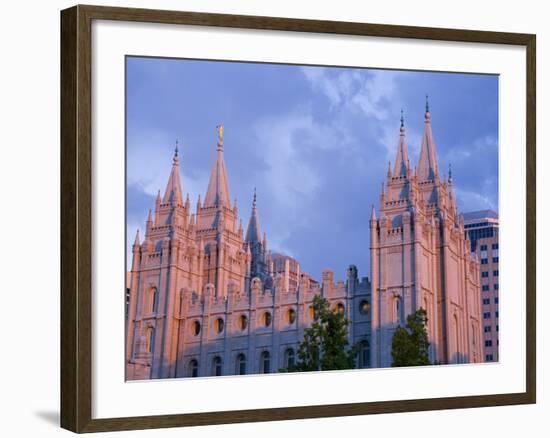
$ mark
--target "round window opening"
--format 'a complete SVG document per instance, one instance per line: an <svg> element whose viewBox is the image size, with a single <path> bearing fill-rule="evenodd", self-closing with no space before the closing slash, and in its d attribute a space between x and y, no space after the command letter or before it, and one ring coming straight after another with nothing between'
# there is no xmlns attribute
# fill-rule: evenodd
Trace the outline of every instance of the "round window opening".
<svg viewBox="0 0 550 438"><path fill-rule="evenodd" d="M224 321L222 318L218 318L215 323L215 328L217 332L217 333L221 333L223 331L224 327Z"/></svg>
<svg viewBox="0 0 550 438"><path fill-rule="evenodd" d="M366 314L368 313L370 309L370 305L368 301L364 300L360 302L359 309L361 314Z"/></svg>
<svg viewBox="0 0 550 438"><path fill-rule="evenodd" d="M246 315L241 315L239 318L239 326L241 330L245 330L247 328L248 324L248 319Z"/></svg>
<svg viewBox="0 0 550 438"><path fill-rule="evenodd" d="M289 324L293 324L295 322L296 318L296 311L293 309L289 309L287 315L288 322Z"/></svg>
<svg viewBox="0 0 550 438"><path fill-rule="evenodd" d="M319 318L319 314L318 310L315 309L314 306L310 306L309 309L309 315L310 319L317 321Z"/></svg>
<svg viewBox="0 0 550 438"><path fill-rule="evenodd" d="M201 325L199 321L195 320L192 325L192 333L196 336L200 334L201 329Z"/></svg>

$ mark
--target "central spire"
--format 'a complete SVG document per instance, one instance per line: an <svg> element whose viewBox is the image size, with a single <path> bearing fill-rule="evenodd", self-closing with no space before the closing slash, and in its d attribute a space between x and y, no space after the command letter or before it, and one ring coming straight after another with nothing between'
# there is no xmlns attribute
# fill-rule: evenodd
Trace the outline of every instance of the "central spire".
<svg viewBox="0 0 550 438"><path fill-rule="evenodd" d="M180 177L179 166L178 145L178 141L176 140L175 150L174 152L172 168L166 188L162 203L171 203L175 205L182 205L182 195Z"/></svg>
<svg viewBox="0 0 550 438"><path fill-rule="evenodd" d="M259 219L257 211L257 202L256 189L254 189L253 201L252 206L251 216L248 224L246 236L246 242L250 244L257 243L261 242L261 231Z"/></svg>
<svg viewBox="0 0 550 438"><path fill-rule="evenodd" d="M417 171L417 175L420 181L432 180L436 178L439 174L437 160L436 147L431 127L431 118L429 108L428 95L426 95L426 101L425 124L422 140L419 162Z"/></svg>
<svg viewBox="0 0 550 438"><path fill-rule="evenodd" d="M224 206L230 209L230 202L228 185L227 180L223 152L223 139L224 127L222 123L216 127L218 132L217 153L216 161L212 169L208 187L204 202L204 207L219 207Z"/></svg>
<svg viewBox="0 0 550 438"><path fill-rule="evenodd" d="M409 158L408 157L408 149L406 141L405 132L403 110L401 110L400 127L400 137L394 167L393 176L396 177L406 176L407 174Z"/></svg>

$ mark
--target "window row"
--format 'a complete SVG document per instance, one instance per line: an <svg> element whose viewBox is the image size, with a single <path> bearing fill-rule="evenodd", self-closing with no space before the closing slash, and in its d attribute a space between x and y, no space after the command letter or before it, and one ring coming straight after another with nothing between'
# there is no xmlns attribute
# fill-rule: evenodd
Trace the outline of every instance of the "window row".
<svg viewBox="0 0 550 438"><path fill-rule="evenodd" d="M259 373L268 373L272 372L271 365L271 355L269 351L265 350L260 354L259 361ZM247 374L247 358L244 353L240 353L236 356L235 363L235 375L242 375ZM223 361L221 356L215 356L211 362L211 366L210 375L215 376L221 376L223 373ZM197 359L194 358L189 361L187 373L189 377L198 377L199 373L199 364ZM285 350L285 367L293 367L295 363L295 352L293 348L289 348Z"/></svg>
<svg viewBox="0 0 550 438"><path fill-rule="evenodd" d="M261 315L260 324L265 327L270 327L272 323L272 316L271 312L265 312ZM295 309L291 308L286 312L285 321L290 325L295 323L297 314ZM243 331L248 328L248 318L245 314L238 316L237 325L238 328ZM225 327L225 323L223 318L217 318L214 322L214 328L217 333L222 333ZM201 324L199 320L192 321L191 331L194 336L198 336L201 332ZM359 305L359 310L361 314L367 314L370 309L370 305L368 301L364 300ZM308 312L309 318L316 321L319 317L318 313L313 306L310 306ZM343 303L338 303L334 310L341 314L345 314L345 307Z"/></svg>
<svg viewBox="0 0 550 438"><path fill-rule="evenodd" d="M359 368L368 368L370 365L370 345L368 340L364 340L359 343L359 349L357 359L357 364ZM263 350L260 355L258 365L259 373L272 373L271 354L268 350ZM248 366L246 354L240 352L235 359L235 369L234 373L237 375L246 375ZM223 373L223 361L221 356L217 355L212 359L211 364L210 375L215 376L221 376ZM284 367L288 369L292 368L296 363L296 351L292 348L287 348L284 353ZM188 377L198 377L199 373L199 363L197 359L193 358L188 362L187 373Z"/></svg>

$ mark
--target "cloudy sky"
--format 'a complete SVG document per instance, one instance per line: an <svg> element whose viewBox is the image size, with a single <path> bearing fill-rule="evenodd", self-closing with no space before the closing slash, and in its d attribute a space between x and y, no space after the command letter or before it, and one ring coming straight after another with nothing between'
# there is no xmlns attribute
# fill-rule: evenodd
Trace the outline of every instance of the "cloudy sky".
<svg viewBox="0 0 550 438"><path fill-rule="evenodd" d="M318 279L325 266L334 269L336 279L344 279L348 264L358 265L360 276L369 276L369 218L372 203L378 208L380 187L385 178L388 160L394 161L399 134L400 109L404 112L411 165L417 163L423 126L425 98L428 94L440 169L447 171L450 162L460 211L498 208L498 77L486 75L420 72L143 58L127 58L127 245L130 249L137 228L142 232L148 209L153 207L157 189L163 192L169 175L175 140L180 143L180 162L183 191L189 193L193 207L199 194L204 199L211 167L215 159L217 138L216 125L224 123L225 158L231 198L236 198L245 227L249 218L253 191L256 186L262 232L266 231L270 249L297 257L304 269Z"/></svg>

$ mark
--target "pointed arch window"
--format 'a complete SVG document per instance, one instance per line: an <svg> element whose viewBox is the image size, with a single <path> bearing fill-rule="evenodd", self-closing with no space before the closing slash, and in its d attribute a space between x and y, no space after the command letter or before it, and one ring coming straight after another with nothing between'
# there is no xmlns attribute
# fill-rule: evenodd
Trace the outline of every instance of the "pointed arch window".
<svg viewBox="0 0 550 438"><path fill-rule="evenodd" d="M401 324L401 314L402 310L401 301L400 297L395 297L394 300L394 320L397 324Z"/></svg>
<svg viewBox="0 0 550 438"><path fill-rule="evenodd" d="M192 359L189 361L188 368L188 376L191 377L198 377L198 362L196 359Z"/></svg>
<svg viewBox="0 0 550 438"><path fill-rule="evenodd" d="M242 353L241 353L237 355L236 362L236 374L238 375L242 375L246 374L246 356Z"/></svg>
<svg viewBox="0 0 550 438"><path fill-rule="evenodd" d="M295 352L293 348L287 348L285 352L285 365L287 369L288 369L292 368L295 364Z"/></svg>
<svg viewBox="0 0 550 438"><path fill-rule="evenodd" d="M370 365L370 345L369 341L365 339L365 340L361 341L359 346L358 363L358 367L361 368L368 368Z"/></svg>
<svg viewBox="0 0 550 438"><path fill-rule="evenodd" d="M222 374L222 358L219 356L215 356L212 361L212 375L215 376L221 376Z"/></svg>
<svg viewBox="0 0 550 438"><path fill-rule="evenodd" d="M155 286L150 289L149 296L149 311L152 313L156 313L158 310L158 303L159 297L158 290Z"/></svg>
<svg viewBox="0 0 550 438"><path fill-rule="evenodd" d="M153 327L149 327L147 330L146 335L146 342L147 352L152 353L154 349L154 331L155 331Z"/></svg>
<svg viewBox="0 0 550 438"><path fill-rule="evenodd" d="M270 361L271 360L269 351L264 351L261 353L260 360L260 372L263 373L270 373L271 364Z"/></svg>

